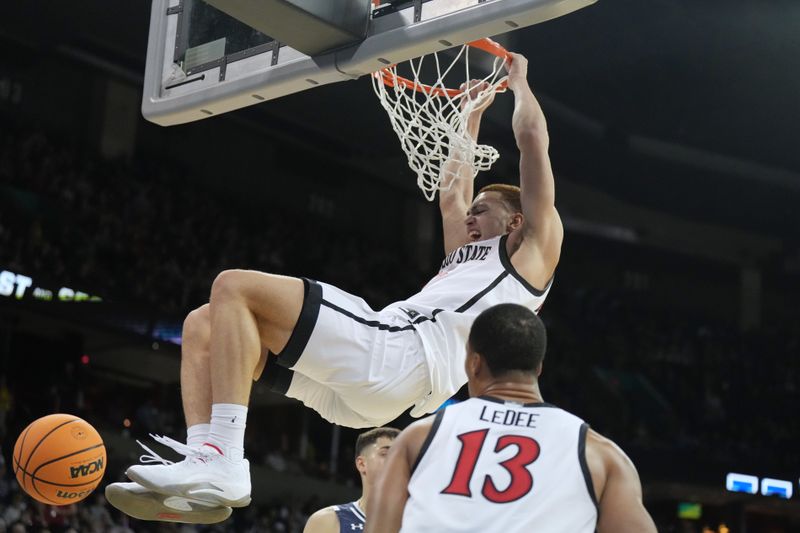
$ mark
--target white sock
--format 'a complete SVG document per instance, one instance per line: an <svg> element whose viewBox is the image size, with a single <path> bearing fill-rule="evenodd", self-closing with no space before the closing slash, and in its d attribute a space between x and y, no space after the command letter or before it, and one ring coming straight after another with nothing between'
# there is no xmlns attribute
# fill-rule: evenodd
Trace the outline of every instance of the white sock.
<svg viewBox="0 0 800 533"><path fill-rule="evenodd" d="M202 423L193 425L187 428L187 435L186 444L191 447L196 448L200 447L203 443L207 441L210 430L210 424L206 423Z"/></svg>
<svg viewBox="0 0 800 533"><path fill-rule="evenodd" d="M233 461L241 461L244 456L244 438L248 408L242 405L234 404L213 404L210 428L205 444L209 445Z"/></svg>

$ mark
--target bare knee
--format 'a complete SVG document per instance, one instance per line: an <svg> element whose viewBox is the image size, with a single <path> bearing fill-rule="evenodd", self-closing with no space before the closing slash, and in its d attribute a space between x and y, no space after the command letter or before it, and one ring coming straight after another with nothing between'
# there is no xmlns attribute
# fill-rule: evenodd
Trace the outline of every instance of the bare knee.
<svg viewBox="0 0 800 533"><path fill-rule="evenodd" d="M282 346L295 326L304 301L304 283L301 279L270 274L249 270L225 270L218 275L212 285L210 303L215 319L226 305L243 306L256 318L263 345L275 351L277 346Z"/></svg>
<svg viewBox="0 0 800 533"><path fill-rule="evenodd" d="M243 298L246 292L247 280L247 276L248 272L244 270L226 270L218 274L212 284L211 293L211 302L222 300L238 299Z"/></svg>

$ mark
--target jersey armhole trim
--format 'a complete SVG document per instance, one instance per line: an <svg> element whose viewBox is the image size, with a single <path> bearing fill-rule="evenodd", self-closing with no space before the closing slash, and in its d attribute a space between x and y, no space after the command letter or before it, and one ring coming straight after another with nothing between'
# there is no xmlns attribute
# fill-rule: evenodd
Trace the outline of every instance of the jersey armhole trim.
<svg viewBox="0 0 800 533"><path fill-rule="evenodd" d="M586 458L586 443L589 426L587 423L582 423L580 428L579 435L578 450L579 460L584 479L588 493L595 507L599 509L599 505L594 488L590 470L589 470Z"/></svg>
<svg viewBox="0 0 800 533"><path fill-rule="evenodd" d="M421 447L417 458L411 469L409 478L412 474L413 475L430 445L440 425L446 410L447 409L441 409L435 416L431 429Z"/></svg>
<svg viewBox="0 0 800 533"><path fill-rule="evenodd" d="M342 526L342 521L340 517L340 513L345 511L345 509L344 505L347 505L345 504L341 505L332 505L331 508L333 509L337 522L339 530L341 530Z"/></svg>
<svg viewBox="0 0 800 533"><path fill-rule="evenodd" d="M509 272L502 272L499 276L492 281L489 285L471 298L461 306L454 311L457 313L463 313L469 309L482 298L491 291L502 281L508 276Z"/></svg>
<svg viewBox="0 0 800 533"><path fill-rule="evenodd" d="M544 289L540 290L533 286L519 274L512 264L508 254L507 245L508 234L504 234L500 239L498 252L501 263L506 271L508 271L523 287L534 295L540 297L548 291L552 285L554 277L551 277Z"/></svg>

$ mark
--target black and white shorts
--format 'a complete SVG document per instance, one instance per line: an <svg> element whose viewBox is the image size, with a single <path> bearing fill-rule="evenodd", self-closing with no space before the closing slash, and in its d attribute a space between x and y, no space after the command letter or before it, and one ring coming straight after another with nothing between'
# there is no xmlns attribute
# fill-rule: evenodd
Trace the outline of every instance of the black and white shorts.
<svg viewBox="0 0 800 533"><path fill-rule="evenodd" d="M361 298L324 283L304 279L306 293L299 319L287 344L281 353L269 357L263 378L272 389L299 400L316 411L325 419L339 425L356 428L380 426L394 419L431 392L431 379L421 339L407 318L393 312L377 313Z"/></svg>

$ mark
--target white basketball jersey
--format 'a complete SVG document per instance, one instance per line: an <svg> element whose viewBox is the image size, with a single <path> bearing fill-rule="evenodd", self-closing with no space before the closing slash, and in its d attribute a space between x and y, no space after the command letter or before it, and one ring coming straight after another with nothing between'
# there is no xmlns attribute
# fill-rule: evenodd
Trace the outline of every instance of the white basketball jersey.
<svg viewBox="0 0 800 533"><path fill-rule="evenodd" d="M587 425L579 418L550 404L522 404L484 397L449 406L438 413L412 472L408 488L409 496L403 515L401 532L410 533L475 532L528 533L591 533L596 530L597 506L585 455Z"/></svg>
<svg viewBox="0 0 800 533"><path fill-rule="evenodd" d="M444 260L439 272L420 292L404 301L392 304L382 310L404 314L415 327L422 340L431 376L432 388L431 394L416 405L411 414L416 417L434 411L460 389L468 381L464 369L465 345L472 323L477 315L489 307L502 303L514 303L522 305L538 313L549 292L552 281L542 290L533 287L514 269L506 248L507 234L490 239L467 244L450 253Z"/></svg>

